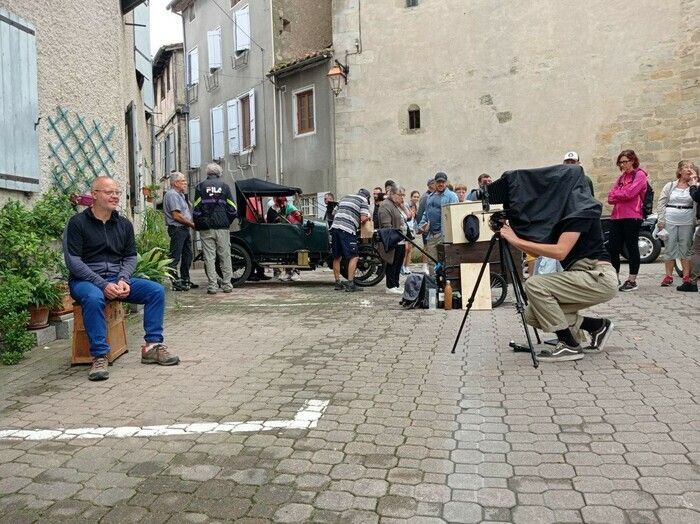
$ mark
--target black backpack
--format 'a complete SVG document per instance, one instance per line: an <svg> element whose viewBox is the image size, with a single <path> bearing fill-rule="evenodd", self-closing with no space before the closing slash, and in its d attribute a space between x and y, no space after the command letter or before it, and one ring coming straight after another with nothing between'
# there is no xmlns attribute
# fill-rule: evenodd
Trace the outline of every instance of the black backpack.
<svg viewBox="0 0 700 524"><path fill-rule="evenodd" d="M653 213L654 196L654 192L651 186L647 180L647 190L644 197L643 204L643 212L644 218L646 218Z"/></svg>
<svg viewBox="0 0 700 524"><path fill-rule="evenodd" d="M404 308L411 309L419 308L420 309L429 309L429 289L436 289L437 294L437 285L436 280L428 275L420 273L411 273L407 278L404 287L404 292L400 303Z"/></svg>
<svg viewBox="0 0 700 524"><path fill-rule="evenodd" d="M649 182L647 176L647 187L642 204L643 204L642 209L643 216L646 220L646 218L653 213L654 196L654 192L652 187ZM635 178L637 173L635 172Z"/></svg>

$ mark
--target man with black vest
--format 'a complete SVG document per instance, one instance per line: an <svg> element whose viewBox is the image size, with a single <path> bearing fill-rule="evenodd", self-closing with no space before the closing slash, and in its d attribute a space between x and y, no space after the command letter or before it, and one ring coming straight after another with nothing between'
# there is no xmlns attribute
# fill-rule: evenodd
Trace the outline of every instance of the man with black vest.
<svg viewBox="0 0 700 524"><path fill-rule="evenodd" d="M63 243L65 261L70 273L69 286L71 295L82 307L84 325L93 362L88 376L89 380L106 380L109 376L107 356L110 350L107 340L107 327L105 315L106 300L115 300L145 305L144 318L145 343L141 348L141 362L145 364L174 365L179 364L179 358L169 353L163 342L163 324L165 293L162 285L152 281L132 277L137 257L133 226L129 220L117 212L121 191L116 182L107 176L95 178L91 188L93 200L92 207L71 217L65 229Z"/></svg>
<svg viewBox="0 0 700 524"><path fill-rule="evenodd" d="M237 215L237 209L229 186L220 179L222 172L221 167L215 163L211 163L206 167L207 179L196 185L193 212L195 229L200 232L200 237L202 241L205 265L208 281L207 294L216 294L218 289L215 265L217 256L221 267L223 282L222 288L224 293L229 293L233 291L231 283L232 277L231 252L229 230L231 224Z"/></svg>

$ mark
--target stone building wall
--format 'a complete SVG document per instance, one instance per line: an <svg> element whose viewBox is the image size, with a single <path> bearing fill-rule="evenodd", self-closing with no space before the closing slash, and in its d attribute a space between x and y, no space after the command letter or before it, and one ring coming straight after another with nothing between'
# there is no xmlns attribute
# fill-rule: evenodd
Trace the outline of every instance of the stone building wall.
<svg viewBox="0 0 700 524"><path fill-rule="evenodd" d="M273 31L275 55L275 65L292 60L328 47L332 41L331 24L331 0L273 0Z"/></svg>
<svg viewBox="0 0 700 524"><path fill-rule="evenodd" d="M482 171L496 176L508 169L549 165L561 162L565 151L578 150L583 164L596 183L597 196L603 196L617 173L613 159L622 148L636 149L657 187L673 176L676 162L683 156L698 160L698 18L700 7L697 0L640 0L633 5L623 0L589 2L532 0L512 0L508 2L467 2L460 0L420 0L416 8L406 8L406 1L333 0L333 28L335 57L344 60L346 51L355 52L355 41L361 40L362 53L348 56L349 83L336 100L337 179L339 193L379 184L388 178L398 179L409 189L423 189L426 177L444 169L452 179L473 186ZM421 109L421 130L408 130L408 108L414 104Z"/></svg>
<svg viewBox="0 0 700 524"><path fill-rule="evenodd" d="M124 25L133 15L122 16L119 2L111 0L63 0L60 7L49 8L44 0L0 0L0 6L31 22L36 28L39 114L41 118L38 127L41 186L43 190L53 184L51 173L55 163L50 157L49 144L56 142L56 136L48 127L48 117L57 115L57 108L61 107L84 118L88 123L97 122L103 130L115 128L110 144L114 154L114 162L109 164L110 170L123 187L128 183L125 126L125 111L130 100L140 109L138 123L143 175L147 176L151 162L150 130L146 126L140 91L137 85L134 70L133 29ZM0 203L10 198L28 200L22 193L0 190ZM121 204L127 209L124 199Z"/></svg>

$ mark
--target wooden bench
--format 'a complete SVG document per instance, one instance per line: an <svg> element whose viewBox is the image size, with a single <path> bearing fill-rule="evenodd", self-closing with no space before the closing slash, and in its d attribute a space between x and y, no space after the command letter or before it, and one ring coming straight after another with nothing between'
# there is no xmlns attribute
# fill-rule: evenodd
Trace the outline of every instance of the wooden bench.
<svg viewBox="0 0 700 524"><path fill-rule="evenodd" d="M125 324L125 312L123 303L116 301L110 301L106 303L105 314L107 326L107 342L110 348L107 358L110 363L128 351ZM78 303L74 303L74 322L73 331L71 365L82 364L92 364L92 359L89 349L89 340L84 327L82 308Z"/></svg>

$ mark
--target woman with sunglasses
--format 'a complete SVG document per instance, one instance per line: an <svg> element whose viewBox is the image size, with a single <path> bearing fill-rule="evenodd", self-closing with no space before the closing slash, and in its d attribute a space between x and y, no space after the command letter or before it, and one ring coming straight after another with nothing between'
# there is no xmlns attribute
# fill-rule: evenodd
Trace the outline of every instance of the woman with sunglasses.
<svg viewBox="0 0 700 524"><path fill-rule="evenodd" d="M626 281L618 288L621 292L633 291L637 289L636 279L639 271L640 263L640 255L638 241L639 232L643 219L643 208L644 198L647 190L648 176L645 170L641 169L637 155L631 150L624 150L618 155L616 163L621 173L608 194L608 203L613 205L608 247L611 255L611 261L619 277L620 265L620 256L623 245L626 247L629 265L629 275Z"/></svg>

